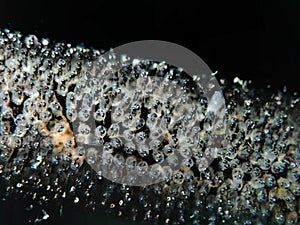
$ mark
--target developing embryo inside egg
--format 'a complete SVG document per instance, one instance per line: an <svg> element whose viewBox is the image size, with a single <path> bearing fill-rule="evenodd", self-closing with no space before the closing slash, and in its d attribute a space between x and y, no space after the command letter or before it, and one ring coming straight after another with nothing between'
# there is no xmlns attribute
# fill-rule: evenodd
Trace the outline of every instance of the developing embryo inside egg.
<svg viewBox="0 0 300 225"><path fill-rule="evenodd" d="M128 220L153 224L297 224L299 215L300 192L299 177L300 172L299 127L299 93L289 93L285 90L274 93L266 90L260 90L239 79L232 81L221 81L221 90L216 90L209 101L202 86L197 82L197 78L174 66L165 63L142 59L117 58L113 51L106 53L93 49L61 43L54 43L46 39L38 40L34 35L24 36L18 32L11 32L7 29L0 31L0 157L1 197L5 202L24 198L30 223L46 222L64 212L64 208L77 204L92 214L99 210ZM224 138L216 145L213 140L215 136Z"/></svg>

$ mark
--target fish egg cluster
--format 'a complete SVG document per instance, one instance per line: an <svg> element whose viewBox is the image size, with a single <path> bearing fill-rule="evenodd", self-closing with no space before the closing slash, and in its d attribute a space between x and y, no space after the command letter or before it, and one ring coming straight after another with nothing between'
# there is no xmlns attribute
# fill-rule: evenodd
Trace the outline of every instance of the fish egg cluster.
<svg viewBox="0 0 300 225"><path fill-rule="evenodd" d="M202 87L183 71L165 63L146 60L131 60L125 57L119 58L111 51L107 52L61 43L54 43L46 39L39 40L33 35L24 36L18 32L13 32L6 29L0 31L0 183L5 192L1 193L1 200L24 198L28 200L28 217L31 222L43 220L35 217L42 210L45 219L49 218L47 212L57 208L62 212L64 205L78 205L93 210L100 209L117 216L136 221L145 221L151 224L284 224L288 225L299 224L300 206L300 153L299 94L284 91L258 90L237 78L233 83L220 80L226 103L226 114L220 131L225 135L217 152L211 146L211 137L217 132L213 127L218 105L210 105ZM137 182L151 180L151 184L141 185ZM219 98L220 93L216 93L215 98ZM164 178L157 183L159 177Z"/></svg>
<svg viewBox="0 0 300 225"><path fill-rule="evenodd" d="M74 88L74 92L68 92L66 99L66 107L67 117L73 124L73 129L75 133L77 144L82 146L86 149L85 156L88 162L96 172L101 172L103 176L119 183L140 186L151 183L157 183L159 179L169 181L180 172L184 177L188 174L193 177L193 169L199 173L206 169L211 159L216 155L215 151L204 151L209 138L209 132L212 128L212 113L207 114L208 102L201 87L195 83L191 77L179 70L164 63L156 63L145 60L133 63L129 63L123 59L121 68L115 71L111 68L117 68L119 61L112 51L107 58L101 57L89 67L88 72L85 72ZM182 183L183 179L177 178L175 182ZM69 117L68 112L73 112Z"/></svg>

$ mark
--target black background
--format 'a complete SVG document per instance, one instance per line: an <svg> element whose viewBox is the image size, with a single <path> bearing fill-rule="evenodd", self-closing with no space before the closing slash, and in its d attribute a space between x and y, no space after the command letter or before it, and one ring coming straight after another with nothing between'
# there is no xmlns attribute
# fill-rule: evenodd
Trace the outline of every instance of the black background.
<svg viewBox="0 0 300 225"><path fill-rule="evenodd" d="M23 0L18 2L10 0L1 0L0 9L0 27L20 31L24 34L32 33L40 37L47 37L54 40L76 44L83 43L88 47L102 48L106 50L131 41L154 39L169 41L185 46L200 56L210 67L214 71L219 71L219 78L225 77L231 79L237 76L244 79L253 79L255 86L264 87L269 83L275 88L281 88L286 85L293 90L298 90L298 79L300 68L300 13L300 1L282 1L278 0L268 1L253 0L249 1L193 1L189 0L177 2L173 1L152 0L128 1L104 0L92 1L88 0L80 1L63 1Z"/></svg>
<svg viewBox="0 0 300 225"><path fill-rule="evenodd" d="M288 90L299 91L300 51L300 2L296 0L292 1L260 1L256 0L248 1L193 1L167 2L162 0L118 1L89 0L81 1L32 1L24 0L20 1L0 0L0 28L7 28L20 31L24 34L32 33L40 37L47 37L53 40L75 44L84 43L86 47L93 47L106 50L131 41L150 39L164 40L177 43L192 50L204 60L213 71L218 71L217 77L231 79L237 76L243 79L252 79L254 87L265 87L269 84L275 89L287 86ZM61 224L117 224L121 222L108 222L109 218L102 215L95 215L91 216L77 209L66 209L65 216L58 219L52 218L46 223ZM21 203L12 202L0 207L3 224L24 224L21 214L24 210Z"/></svg>

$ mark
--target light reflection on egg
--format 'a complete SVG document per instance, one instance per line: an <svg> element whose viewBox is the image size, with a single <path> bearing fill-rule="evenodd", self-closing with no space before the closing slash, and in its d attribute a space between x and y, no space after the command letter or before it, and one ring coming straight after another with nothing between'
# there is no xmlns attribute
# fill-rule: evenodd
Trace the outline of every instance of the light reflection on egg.
<svg viewBox="0 0 300 225"><path fill-rule="evenodd" d="M0 170L1 176L6 182L6 190L3 197L9 199L13 197L31 199L33 206L46 209L49 202L59 208L71 201L93 210L99 207L115 215L133 220L162 224L265 224L271 221L275 224L297 224L300 208L299 123L298 94L289 95L281 92L272 94L249 88L238 80L241 84L224 84L223 89L227 107L225 135L223 150L217 153L217 157L210 166L205 164L205 149L211 118L206 114L207 102L200 89L192 94L191 86L185 85L181 93L176 86L193 81L181 71L164 63L156 63L145 60L130 64L115 76L115 82L108 80L104 83L94 80L92 84L83 82L81 78L88 75L91 62L101 55L100 51L51 42L45 39L40 42L34 35L23 37L20 33L3 30L0 34ZM103 166L117 165L117 168L139 168L140 176L146 176L147 167L152 167L148 175L154 179L162 173L165 181L159 183L142 187L133 187L116 183L103 178ZM120 170L110 170L110 177L117 182L123 175ZM146 73L163 74L164 87L157 86L157 76L150 76ZM103 146L104 153L100 155L97 148L88 145L92 143ZM95 120L97 125L94 130L87 123L91 118ZM96 69L105 75L110 74L109 70L101 71L101 62ZM151 165L165 160L169 166ZM134 184L135 180L128 175L126 182ZM75 120L80 121L76 131L72 124ZM139 96L153 96L145 99L142 105ZM167 96L171 88L176 96ZM136 85L137 89L129 88L133 81ZM77 141L87 146L78 146ZM196 104L190 99L197 99ZM180 120L183 113L186 117ZM177 103L176 109L171 108ZM45 219L49 218L45 212ZM184 92L191 94L185 96Z"/></svg>

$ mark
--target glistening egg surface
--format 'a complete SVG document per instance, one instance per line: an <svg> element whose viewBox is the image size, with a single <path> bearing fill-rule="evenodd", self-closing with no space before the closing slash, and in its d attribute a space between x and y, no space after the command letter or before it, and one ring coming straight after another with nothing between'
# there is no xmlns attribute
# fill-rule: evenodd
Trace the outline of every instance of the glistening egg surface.
<svg viewBox="0 0 300 225"><path fill-rule="evenodd" d="M217 105L207 105L205 96L201 96L201 89L187 99L191 103L196 99L203 107L198 113L190 114L195 109L180 103L176 113L171 108L179 98L172 99L168 107L168 98L134 99L151 92L151 85L155 85L154 78L162 76L161 82L173 72L175 86L186 78L183 71L160 62L143 61L136 64L130 64L117 73L111 75L109 70L98 72L114 77L116 85L110 87L96 79L91 87L99 87L92 91L89 83L81 82L89 70L92 62L101 55L101 51L46 41L39 41L34 35L24 36L17 32L2 30L0 37L0 82L1 88L0 99L0 171L5 189L2 199L25 198L30 202L28 207L32 222L46 219L50 208L61 208L69 204L79 204L92 210L100 208L115 215L137 221L148 221L153 224L297 224L299 215L299 100L299 95L282 91L274 93L258 90L237 79L235 83L223 83L223 93L226 101L225 138L222 144L222 150L217 152L216 159L207 168L205 158L207 142L211 119L206 110L218 111ZM137 168L141 176L146 172L154 178L163 172L165 180L155 184L138 187L116 183L103 177L102 166L116 165L121 168ZM175 126L170 126L178 114L184 113L187 117ZM156 74L147 81L152 84L142 83L143 72ZM122 177L121 170L110 170L112 178ZM140 85L142 94L129 86L133 83ZM158 97L169 93L156 88ZM97 125L92 129L88 122L92 118ZM42 206L42 218L34 215ZM97 147L90 142L97 143L101 148L101 158ZM167 164L164 168L159 163L162 159ZM199 126L193 127L195 121L199 122ZM189 85L180 85L185 88L191 88ZM182 96L184 92L178 92L178 96ZM176 147L184 142L181 148ZM99 166L97 170L92 165ZM109 92L113 98L109 99ZM132 182L129 175L128 182Z"/></svg>

